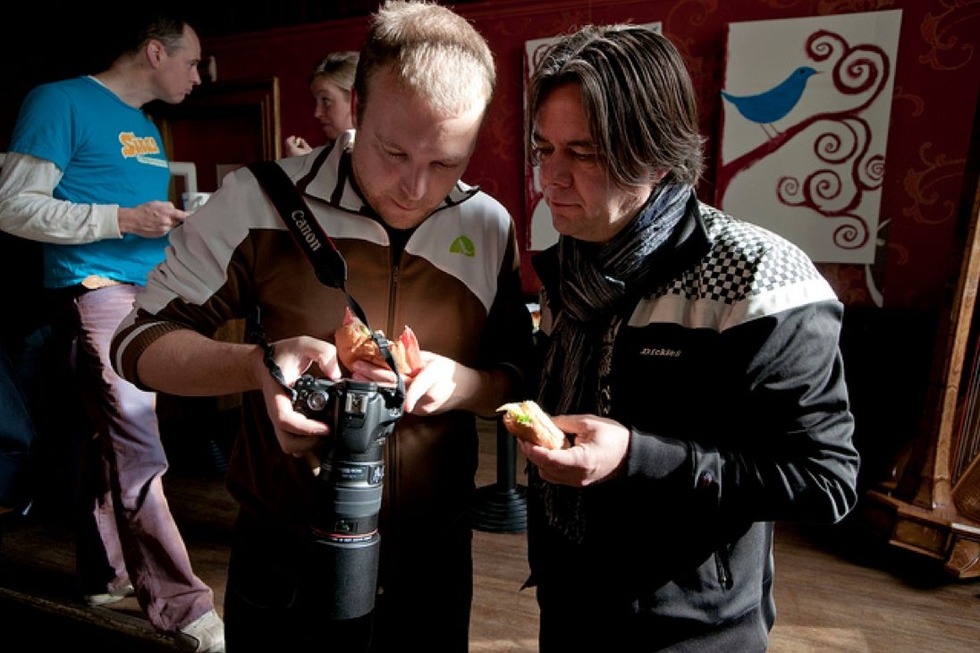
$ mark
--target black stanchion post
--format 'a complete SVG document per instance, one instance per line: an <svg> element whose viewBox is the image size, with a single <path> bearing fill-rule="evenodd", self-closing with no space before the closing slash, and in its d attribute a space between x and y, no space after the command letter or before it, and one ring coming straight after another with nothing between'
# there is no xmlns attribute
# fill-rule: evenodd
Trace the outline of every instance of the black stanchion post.
<svg viewBox="0 0 980 653"><path fill-rule="evenodd" d="M516 468L517 448L515 439L504 427L498 418L496 438L496 458L497 480L495 484L478 488L474 503L471 507L471 525L477 530L499 533L523 533L526 529L526 488L516 483Z"/></svg>

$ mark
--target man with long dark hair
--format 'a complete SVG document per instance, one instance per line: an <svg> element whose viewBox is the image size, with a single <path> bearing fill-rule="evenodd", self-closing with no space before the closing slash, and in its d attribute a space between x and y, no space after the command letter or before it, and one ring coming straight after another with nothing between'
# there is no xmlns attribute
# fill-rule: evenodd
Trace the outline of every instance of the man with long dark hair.
<svg viewBox="0 0 980 653"><path fill-rule="evenodd" d="M574 444L558 451L519 443L529 462L528 525L530 576L540 608L540 652L600 650L764 653L774 619L772 543L774 520L838 522L855 506L858 463L838 341L843 307L807 256L784 238L719 211L698 200L694 188L702 169L702 147L694 91L681 56L667 38L642 26L587 27L557 40L543 56L529 83L527 142L560 240L532 260L542 282L540 335L544 361L538 401Z"/></svg>

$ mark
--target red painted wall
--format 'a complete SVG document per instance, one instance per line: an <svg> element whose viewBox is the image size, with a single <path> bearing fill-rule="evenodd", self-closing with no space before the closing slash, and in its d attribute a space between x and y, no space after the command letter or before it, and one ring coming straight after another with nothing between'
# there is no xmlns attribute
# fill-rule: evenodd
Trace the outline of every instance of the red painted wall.
<svg viewBox="0 0 980 653"><path fill-rule="evenodd" d="M702 132L708 137L708 167L700 189L703 199L713 200L714 156L720 125L720 91L723 82L726 25L732 22L898 9L903 11L880 219L888 236L879 262L872 266L823 264L821 268L848 307L874 306L866 278L872 274L883 293L883 307L935 310L958 272L959 257L955 228L959 217L966 157L980 85L980 2L939 0L655 0L586 0L540 1L491 0L460 5L457 11L469 18L486 37L497 57L500 76L498 90L476 153L464 178L494 194L512 212L521 228L526 228L524 200L522 49L526 40L555 35L582 23L643 22L662 21L664 33L681 49L692 73L700 99ZM306 81L309 67L329 50L357 49L365 33L366 19L356 18L272 30L231 37L203 39L204 54L216 56L218 81L274 76L280 80L282 136L296 132L316 142L319 134ZM524 256L525 286L530 293L538 284Z"/></svg>

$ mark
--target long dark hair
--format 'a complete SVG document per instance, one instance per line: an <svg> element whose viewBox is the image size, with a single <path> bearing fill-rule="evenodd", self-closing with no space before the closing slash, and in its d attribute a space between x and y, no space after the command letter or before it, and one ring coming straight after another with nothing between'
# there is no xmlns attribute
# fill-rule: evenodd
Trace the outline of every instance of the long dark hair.
<svg viewBox="0 0 980 653"><path fill-rule="evenodd" d="M682 56L667 38L648 28L635 25L620 24L605 26L587 26L561 38L546 50L529 83L527 103L526 132L527 151L532 153L534 123L538 109L553 89L571 82L581 87L582 102L599 162L617 184L629 187L646 183L658 172L666 172L665 181L695 184L702 172L704 139L699 133L696 95Z"/></svg>

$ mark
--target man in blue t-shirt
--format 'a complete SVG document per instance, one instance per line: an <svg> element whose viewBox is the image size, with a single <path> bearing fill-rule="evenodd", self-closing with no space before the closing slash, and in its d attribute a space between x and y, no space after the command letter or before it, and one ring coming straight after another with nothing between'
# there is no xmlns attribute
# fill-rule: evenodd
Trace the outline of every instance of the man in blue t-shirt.
<svg viewBox="0 0 980 653"><path fill-rule="evenodd" d="M200 39L190 25L180 18L158 14L137 17L141 22L120 35L131 39L108 68L98 74L44 84L32 90L22 105L0 176L0 230L43 243L44 286L56 301L55 323L69 327L75 340L76 368L98 435L91 452L83 453L81 495L85 515L80 525L76 564L82 591L90 606L114 602L134 592L154 627L171 635L180 647L196 651L224 651L223 623L215 610L212 590L194 574L185 545L167 505L161 481L168 466L155 413L156 395L142 391L115 374L109 360L110 336L128 313L150 270L164 258L170 232L188 215L167 200L170 173L159 130L142 109L149 102L181 103L201 80L197 69L201 53Z"/></svg>

